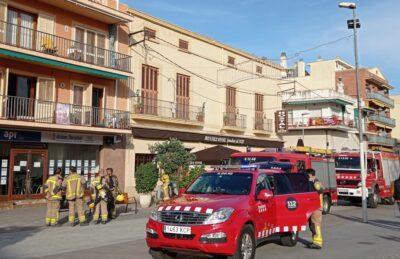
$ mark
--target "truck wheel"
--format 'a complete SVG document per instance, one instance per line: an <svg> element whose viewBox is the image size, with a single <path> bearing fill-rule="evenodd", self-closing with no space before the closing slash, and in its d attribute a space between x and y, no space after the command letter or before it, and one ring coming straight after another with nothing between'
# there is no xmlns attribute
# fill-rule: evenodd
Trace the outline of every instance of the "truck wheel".
<svg viewBox="0 0 400 259"><path fill-rule="evenodd" d="M380 200L379 192L380 191L375 188L374 193L371 194L368 199L368 204L370 208L377 208Z"/></svg>
<svg viewBox="0 0 400 259"><path fill-rule="evenodd" d="M226 258L231 259L254 259L255 255L255 248L256 250L254 231L252 226L250 225L245 225L242 230L240 235L238 239L236 251L234 255L233 256L229 256Z"/></svg>
<svg viewBox="0 0 400 259"><path fill-rule="evenodd" d="M322 208L323 209L322 214L325 215L330 213L330 208L331 210L332 203L331 199L329 195L325 194L323 197L323 201Z"/></svg>
<svg viewBox="0 0 400 259"><path fill-rule="evenodd" d="M149 252L153 259L171 259L176 258L177 255L175 254L170 253L160 250L150 249Z"/></svg>
<svg viewBox="0 0 400 259"><path fill-rule="evenodd" d="M288 232L290 233L286 233L280 236L281 244L284 246L292 247L296 245L298 241L298 232Z"/></svg>

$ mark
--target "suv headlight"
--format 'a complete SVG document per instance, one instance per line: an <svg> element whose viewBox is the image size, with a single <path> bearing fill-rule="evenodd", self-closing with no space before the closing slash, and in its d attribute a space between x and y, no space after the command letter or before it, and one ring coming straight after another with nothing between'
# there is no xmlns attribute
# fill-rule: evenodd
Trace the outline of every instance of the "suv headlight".
<svg viewBox="0 0 400 259"><path fill-rule="evenodd" d="M150 218L155 221L159 221L161 220L161 216L159 211L156 209L157 210L153 210L150 215Z"/></svg>
<svg viewBox="0 0 400 259"><path fill-rule="evenodd" d="M203 224L205 225L216 224L222 223L228 220L234 211L234 209L232 208L223 208L219 209L213 213L205 220Z"/></svg>

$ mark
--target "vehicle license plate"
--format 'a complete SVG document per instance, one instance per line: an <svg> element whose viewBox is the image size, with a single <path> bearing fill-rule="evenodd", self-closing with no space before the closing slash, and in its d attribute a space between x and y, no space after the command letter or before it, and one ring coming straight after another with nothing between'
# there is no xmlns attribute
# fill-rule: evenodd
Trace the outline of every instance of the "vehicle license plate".
<svg viewBox="0 0 400 259"><path fill-rule="evenodd" d="M166 233L177 234L190 235L191 233L191 227L187 227L175 226L165 225L164 228L164 232Z"/></svg>

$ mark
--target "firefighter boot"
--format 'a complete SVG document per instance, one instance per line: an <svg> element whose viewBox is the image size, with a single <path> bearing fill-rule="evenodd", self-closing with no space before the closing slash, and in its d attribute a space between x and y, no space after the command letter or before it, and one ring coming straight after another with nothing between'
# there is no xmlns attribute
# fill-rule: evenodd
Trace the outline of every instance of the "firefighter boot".
<svg viewBox="0 0 400 259"><path fill-rule="evenodd" d="M313 249L321 249L322 247L323 241L322 237L321 228L318 226L315 227L316 234L314 235L313 236L313 243L308 245L308 248Z"/></svg>

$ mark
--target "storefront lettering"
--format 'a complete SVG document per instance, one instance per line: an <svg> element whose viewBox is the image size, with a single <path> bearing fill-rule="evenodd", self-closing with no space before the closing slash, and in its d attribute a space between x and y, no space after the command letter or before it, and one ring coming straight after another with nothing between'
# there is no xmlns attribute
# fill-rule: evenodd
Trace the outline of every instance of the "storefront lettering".
<svg viewBox="0 0 400 259"><path fill-rule="evenodd" d="M288 129L288 114L286 110L280 110L275 113L276 128L276 132L279 133L286 133Z"/></svg>
<svg viewBox="0 0 400 259"><path fill-rule="evenodd" d="M219 143L234 144L244 144L245 142L245 140L244 139L236 138L223 137L217 136L205 136L204 139L205 142Z"/></svg>
<svg viewBox="0 0 400 259"><path fill-rule="evenodd" d="M40 132L28 131L16 131L4 130L0 129L0 141L4 141L21 142L39 142L41 137L41 133Z"/></svg>
<svg viewBox="0 0 400 259"><path fill-rule="evenodd" d="M42 134L42 138L41 141L45 143L56 143L77 144L85 144L102 145L103 143L103 136L96 136L81 134L55 133L47 132Z"/></svg>
<svg viewBox="0 0 400 259"><path fill-rule="evenodd" d="M4 135L4 138L9 140L16 139L17 139L17 134L18 134L17 132L9 131L5 131L3 137Z"/></svg>

